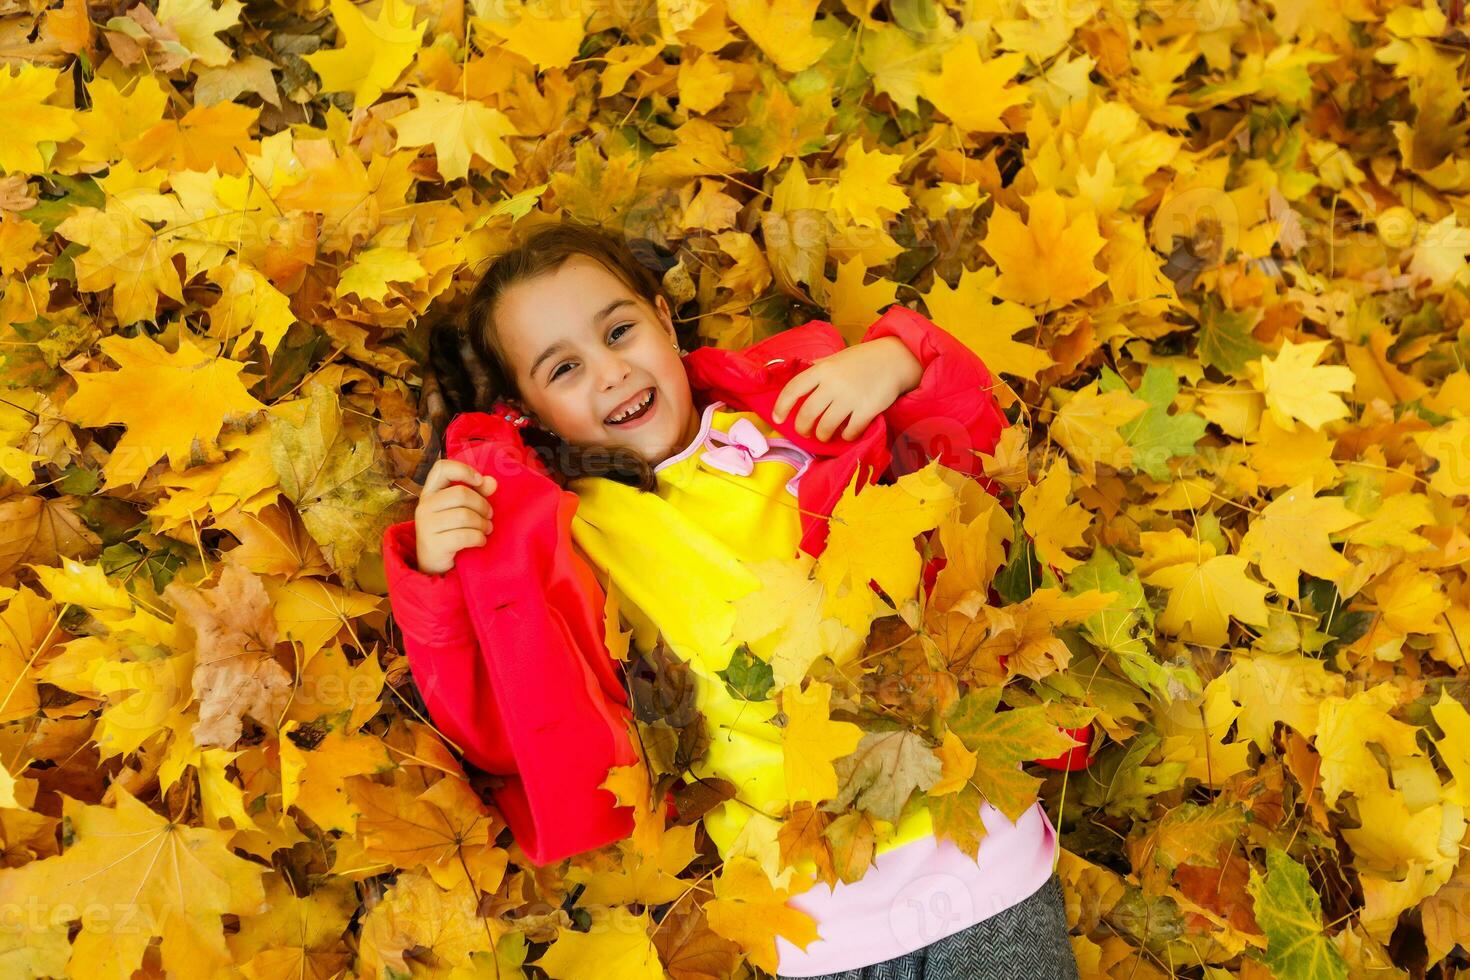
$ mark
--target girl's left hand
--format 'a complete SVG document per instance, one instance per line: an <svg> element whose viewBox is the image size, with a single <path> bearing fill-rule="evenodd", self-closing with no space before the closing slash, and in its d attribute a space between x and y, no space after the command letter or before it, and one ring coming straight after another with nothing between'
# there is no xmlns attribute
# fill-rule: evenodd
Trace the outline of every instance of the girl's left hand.
<svg viewBox="0 0 1470 980"><path fill-rule="evenodd" d="M773 420L781 424L794 405L805 395L805 400L792 425L801 435L828 441L846 419L840 438L847 440L857 438L874 418L889 408L898 397L917 386L922 376L921 363L897 337L883 337L854 345L818 360L790 380L780 392L773 408Z"/></svg>

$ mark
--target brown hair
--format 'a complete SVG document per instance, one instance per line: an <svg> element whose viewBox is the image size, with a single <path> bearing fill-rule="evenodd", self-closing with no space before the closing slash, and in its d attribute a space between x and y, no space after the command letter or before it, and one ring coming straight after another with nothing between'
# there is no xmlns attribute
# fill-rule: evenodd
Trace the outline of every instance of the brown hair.
<svg viewBox="0 0 1470 980"><path fill-rule="evenodd" d="M431 449L443 446L443 431L455 415L469 411L488 411L494 402L521 396L500 345L494 321L495 304L512 286L556 270L572 255L586 255L602 264L634 293L652 306L663 290L653 268L672 266L647 240L626 241L621 235L569 219L536 226L509 250L496 257L473 287L463 316L436 326L430 333L428 361L444 402L443 410L435 413ZM658 487L652 465L629 446L582 447L571 444L532 423L521 430L522 440L541 458L560 485L582 476L602 476L648 492Z"/></svg>

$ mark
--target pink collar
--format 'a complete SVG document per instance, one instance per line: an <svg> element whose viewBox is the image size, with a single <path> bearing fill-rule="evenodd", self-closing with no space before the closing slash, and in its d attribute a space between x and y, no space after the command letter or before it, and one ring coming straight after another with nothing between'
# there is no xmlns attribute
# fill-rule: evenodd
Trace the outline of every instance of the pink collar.
<svg viewBox="0 0 1470 980"><path fill-rule="evenodd" d="M791 463L798 470L786 484L786 489L795 496L798 492L799 482L814 456L790 440L778 437L766 437L756 431L758 439L746 438L743 443L740 435L712 428L713 413L727 404L722 400L715 400L706 406L701 416L700 430L692 442L678 453L657 464L654 469L655 473L689 458L702 449L708 450L703 458L714 468L738 475L747 475L755 462L774 459ZM753 454L745 443L754 443L757 448ZM731 426L732 431L740 426L741 419Z"/></svg>

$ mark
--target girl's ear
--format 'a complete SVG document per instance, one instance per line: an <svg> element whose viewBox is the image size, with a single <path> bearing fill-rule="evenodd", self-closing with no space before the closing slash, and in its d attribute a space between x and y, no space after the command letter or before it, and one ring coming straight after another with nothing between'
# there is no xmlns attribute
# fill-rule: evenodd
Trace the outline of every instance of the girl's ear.
<svg viewBox="0 0 1470 980"><path fill-rule="evenodd" d="M662 323L672 339L677 340L677 334L672 323L672 316L671 311L665 298L662 294L658 294L655 300L655 308Z"/></svg>

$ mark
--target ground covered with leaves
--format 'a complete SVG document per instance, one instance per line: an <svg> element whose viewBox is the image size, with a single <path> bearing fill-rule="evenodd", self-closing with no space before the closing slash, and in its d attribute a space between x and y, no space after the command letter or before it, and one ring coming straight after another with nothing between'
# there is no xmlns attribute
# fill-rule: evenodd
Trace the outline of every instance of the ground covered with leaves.
<svg viewBox="0 0 1470 980"><path fill-rule="evenodd" d="M875 829L908 806L929 805L940 832L973 852L982 797L1014 816L1040 797L1060 830L1072 941L1085 978L1448 978L1469 962L1470 867L1462 859L1470 790L1470 522L1469 229L1470 185L1460 5L1293 1L683 0L468 3L8 0L0 8L0 480L0 902L5 976L743 978L774 969L777 933L801 943L815 932L784 898L813 884L787 865L809 857L825 882L857 879L871 863ZM630 839L543 869L525 861L486 791L422 714L389 616L378 544L384 526L411 514L428 431L419 404L425 335L526 215L598 221L652 246L667 292L704 343L738 347L811 318L829 319L852 341L893 301L921 310L984 357L1013 425L985 463L1011 507L935 470L846 499L822 562L774 564L740 614L746 636L789 631L770 662L742 655L725 674L732 690L782 702L791 814L721 864L697 824L712 799L681 789L677 820L649 807L703 749L698 721L676 717L683 665L609 627L614 655L626 658L647 764L611 772L609 786L640 810ZM1081 773L1014 766L1067 748L1056 725L1094 725L1098 761ZM868 637L861 659L839 668L819 654L839 627ZM948 557L932 597L918 589L920 546ZM781 617L797 593L820 617ZM873 577L891 605L849 587Z"/></svg>

